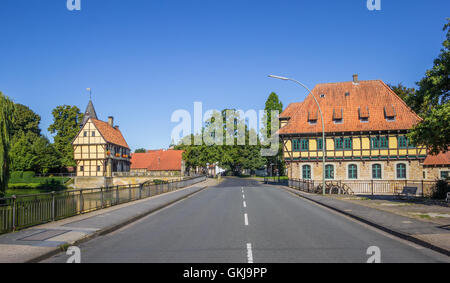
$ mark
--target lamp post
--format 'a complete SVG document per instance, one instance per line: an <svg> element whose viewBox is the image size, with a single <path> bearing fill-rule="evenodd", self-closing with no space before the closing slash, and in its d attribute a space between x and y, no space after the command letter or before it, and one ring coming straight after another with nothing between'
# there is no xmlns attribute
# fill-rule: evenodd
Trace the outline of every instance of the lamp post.
<svg viewBox="0 0 450 283"><path fill-rule="evenodd" d="M322 182L323 192L324 196L326 192L325 189L325 172L326 152L325 148L326 144L325 135L324 121L323 116L320 105L319 105L318 101L312 92L302 83L294 79L278 76L273 75L269 75L270 78L281 79L279 80L287 81L291 81L296 83L304 88L311 94L314 99L314 100L318 107L321 118L322 126L322 141L323 159L322 161L323 167Z"/></svg>

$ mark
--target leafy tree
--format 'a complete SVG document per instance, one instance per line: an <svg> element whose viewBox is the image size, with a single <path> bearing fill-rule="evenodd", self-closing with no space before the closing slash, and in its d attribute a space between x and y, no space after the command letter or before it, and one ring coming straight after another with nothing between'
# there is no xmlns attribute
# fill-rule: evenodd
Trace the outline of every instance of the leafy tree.
<svg viewBox="0 0 450 283"><path fill-rule="evenodd" d="M34 113L30 108L24 105L20 104L15 104L15 108L13 116L13 123L12 136L16 135L22 132L26 133L31 132L37 135L40 135L41 131L39 127L40 122L41 118L38 114Z"/></svg>
<svg viewBox="0 0 450 283"><path fill-rule="evenodd" d="M33 172L39 172L42 174L46 174L53 169L57 169L61 167L62 162L61 157L59 153L53 145L49 141L46 137L39 137L32 146L32 151L36 157L36 161L33 167Z"/></svg>
<svg viewBox="0 0 450 283"><path fill-rule="evenodd" d="M50 133L55 134L54 139L54 146L61 156L61 165L64 167L73 166L77 166L74 160L72 142L80 130L83 117L78 107L74 106L62 105L64 106L58 106L52 111L53 119L53 124L50 125L48 129Z"/></svg>
<svg viewBox="0 0 450 283"><path fill-rule="evenodd" d="M413 105L412 105L416 95L416 90L413 88L409 88L405 86L401 83L397 84L399 85L393 85L389 84L388 86L403 100L412 108ZM412 109L418 113L417 110L419 109Z"/></svg>
<svg viewBox="0 0 450 283"><path fill-rule="evenodd" d="M144 148L139 148L141 149L137 149L136 148L135 153L145 153L148 151Z"/></svg>
<svg viewBox="0 0 450 283"><path fill-rule="evenodd" d="M443 43L443 47L439 56L434 62L433 68L427 71L424 78L417 83L419 88L416 94L408 101L413 110L417 111L420 116L424 118L424 121L416 126L412 131L410 136L414 144L425 144L433 155L442 152L447 152L450 146L450 125L449 121L450 111L450 53L450 18L448 18L443 30L447 32L446 39Z"/></svg>
<svg viewBox="0 0 450 283"><path fill-rule="evenodd" d="M272 92L269 96L265 104L266 118L266 124L268 137L270 137L272 133L271 132L272 111L277 111L281 114L283 110L283 105L276 93ZM283 152L283 146L284 145L280 144L279 152L276 156L266 157L267 163L267 168L275 168L270 166L270 164L275 164L279 165L280 169L280 174L283 174L285 166L284 158L282 158Z"/></svg>
<svg viewBox="0 0 450 283"><path fill-rule="evenodd" d="M0 195L3 195L7 187L8 182L10 174L9 165L9 161L10 139L13 127L12 124L14 107L14 103L10 99L6 97L0 92Z"/></svg>
<svg viewBox="0 0 450 283"><path fill-rule="evenodd" d="M283 110L283 105L278 96L275 92L272 92L266 101L265 106L265 110L267 114L266 122L267 132L268 136L270 137L272 133L271 132L271 127L272 115L271 111L277 111L281 114Z"/></svg>
<svg viewBox="0 0 450 283"><path fill-rule="evenodd" d="M32 171L37 161L37 156L33 153L32 145L40 138L37 134L30 132L26 133L20 130L13 138L13 140L10 152L11 166L11 171Z"/></svg>

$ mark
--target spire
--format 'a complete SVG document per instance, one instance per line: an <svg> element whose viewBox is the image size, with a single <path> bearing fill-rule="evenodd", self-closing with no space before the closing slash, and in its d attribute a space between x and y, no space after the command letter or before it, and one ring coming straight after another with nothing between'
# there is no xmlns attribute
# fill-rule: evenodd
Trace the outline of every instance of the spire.
<svg viewBox="0 0 450 283"><path fill-rule="evenodd" d="M86 110L84 114L83 123L82 123L83 125L87 122L89 118L97 119L98 120L95 110L94 106L93 105L92 100L89 100L89 102L87 106Z"/></svg>

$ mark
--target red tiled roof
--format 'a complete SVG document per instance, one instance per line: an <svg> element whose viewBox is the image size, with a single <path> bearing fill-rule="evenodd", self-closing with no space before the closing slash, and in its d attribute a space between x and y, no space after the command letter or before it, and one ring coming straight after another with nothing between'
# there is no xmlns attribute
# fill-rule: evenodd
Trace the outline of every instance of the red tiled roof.
<svg viewBox="0 0 450 283"><path fill-rule="evenodd" d="M412 128L416 124L422 119L408 107L401 98L396 95L386 84L379 80L373 81L361 81L357 84L350 82L319 84L312 91L318 100L323 112L326 132L376 131L383 130L407 130ZM310 123L311 116L316 116L318 109L313 97L310 94L303 103L293 105L294 109L287 109L289 113L295 113L291 118L287 125L280 129L279 134L285 134L318 133L323 131L319 116L317 123ZM360 116L369 116L370 111L370 116L367 122L361 122ZM392 117L391 115L395 116L395 121L388 121L387 116ZM342 117L342 122L336 123L333 119L338 120Z"/></svg>
<svg viewBox="0 0 450 283"><path fill-rule="evenodd" d="M91 118L92 121L103 137L107 142L124 147L129 149L129 147L122 134L120 130L110 126L107 122L106 122Z"/></svg>
<svg viewBox="0 0 450 283"><path fill-rule="evenodd" d="M445 153L441 153L437 155L428 155L424 162L424 165L430 166L437 165L450 165L450 150Z"/></svg>
<svg viewBox="0 0 450 283"><path fill-rule="evenodd" d="M303 103L299 102L295 102L297 103L293 103L289 104L287 108L280 114L280 118L289 118L293 116L297 111L301 105Z"/></svg>
<svg viewBox="0 0 450 283"><path fill-rule="evenodd" d="M184 151L180 150L159 150L155 151L149 151L145 153L136 153L132 154L131 159L131 169L146 169L149 171L180 171L182 168L182 155Z"/></svg>

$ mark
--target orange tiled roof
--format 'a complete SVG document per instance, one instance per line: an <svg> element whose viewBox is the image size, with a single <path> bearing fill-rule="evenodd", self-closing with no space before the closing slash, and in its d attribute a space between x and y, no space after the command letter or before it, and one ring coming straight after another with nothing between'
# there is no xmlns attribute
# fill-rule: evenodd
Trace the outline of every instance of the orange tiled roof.
<svg viewBox="0 0 450 283"><path fill-rule="evenodd" d="M441 153L437 155L428 155L424 162L424 165L430 166L437 165L450 165L450 151L445 152L447 153Z"/></svg>
<svg viewBox="0 0 450 283"><path fill-rule="evenodd" d="M300 106L301 106L302 102L295 102L297 103L293 103L289 104L287 108L280 114L280 118L289 118L296 113Z"/></svg>
<svg viewBox="0 0 450 283"><path fill-rule="evenodd" d="M103 137L107 142L124 147L129 149L129 147L122 134L120 130L110 126L107 122L106 122L91 118L92 121Z"/></svg>
<svg viewBox="0 0 450 283"><path fill-rule="evenodd" d="M132 154L131 159L131 169L146 169L149 171L180 171L182 167L182 155L184 151L180 150L158 150L154 151L149 151L145 153L138 153Z"/></svg>
<svg viewBox="0 0 450 283"><path fill-rule="evenodd" d="M416 124L422 119L408 107L401 98L396 95L387 85L380 80L374 80L372 81L361 81L357 84L350 82L319 84L312 91L318 100L323 112L326 132L376 131L383 130L407 130L412 128ZM303 103L294 104L292 107L297 109L285 109L289 113L294 113L287 125L280 129L280 135L287 134L318 133L323 131L319 115L316 123L311 123L311 118L315 118L318 112L318 108L312 96L310 94ZM360 118L368 118L363 116L369 116L367 122L362 122ZM394 121L388 121L387 117Z"/></svg>

